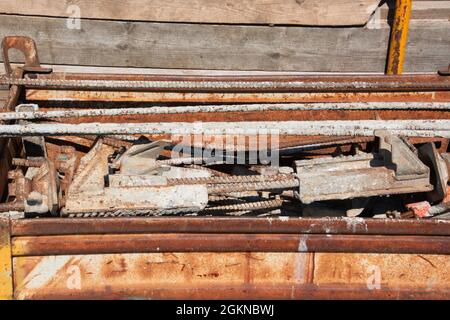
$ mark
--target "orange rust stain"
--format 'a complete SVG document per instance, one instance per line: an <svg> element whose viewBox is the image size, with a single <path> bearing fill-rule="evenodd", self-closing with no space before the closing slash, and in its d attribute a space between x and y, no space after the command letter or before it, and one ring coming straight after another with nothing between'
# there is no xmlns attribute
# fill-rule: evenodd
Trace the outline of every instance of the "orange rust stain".
<svg viewBox="0 0 450 320"><path fill-rule="evenodd" d="M245 296L245 292L251 289L267 297L293 297L290 288L304 284L308 277L297 272L311 272L312 265L309 259L314 258L315 269L313 283L320 288L328 287L337 289L347 287L366 288L367 266L376 265L380 267L382 278L382 288L397 290L410 288L427 292L444 292L450 289L449 256L439 255L316 253L315 258L312 254L282 253L151 253L147 254L118 254L67 256L67 263L50 280L40 287L27 288L23 283L24 279L39 261L47 257L24 257L14 258L16 293L17 297L38 298L56 296L60 298L71 298L79 296L92 297L160 297L167 295L173 297L208 297L208 290L224 288L223 295L234 287L233 296ZM81 291L67 288L67 281L70 276L66 269L72 265L79 266L81 275ZM250 278L246 278L244 269L247 261ZM167 293L159 292L163 288ZM45 273L37 276L46 277ZM245 281L251 279L251 284Z"/></svg>
<svg viewBox="0 0 450 320"><path fill-rule="evenodd" d="M314 283L319 285L330 284L351 284L366 285L373 273L375 269L379 270L381 277L381 286L394 288L413 287L428 289L439 288L450 288L450 256L444 255L426 255L404 254L362 254L340 253L316 253L315 264Z"/></svg>
<svg viewBox="0 0 450 320"><path fill-rule="evenodd" d="M123 257L119 255L117 256L111 257L110 259L105 262L102 266L102 273L103 277L107 278L120 276L128 271L128 267L127 262L124 257Z"/></svg>

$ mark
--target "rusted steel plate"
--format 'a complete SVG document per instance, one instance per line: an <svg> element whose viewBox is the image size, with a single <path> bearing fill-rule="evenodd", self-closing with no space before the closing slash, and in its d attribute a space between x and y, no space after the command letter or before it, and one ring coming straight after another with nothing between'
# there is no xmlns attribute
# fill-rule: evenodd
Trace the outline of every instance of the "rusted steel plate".
<svg viewBox="0 0 450 320"><path fill-rule="evenodd" d="M329 284L338 285L362 285L377 286L377 280L379 280L379 287L407 287L416 289L421 288L428 291L440 289L443 290L450 290L450 255L413 254L415 255L387 254L364 254L336 253L316 253L314 261L314 283L321 286ZM447 298L450 297L450 291L449 292Z"/></svg>
<svg viewBox="0 0 450 320"><path fill-rule="evenodd" d="M289 234L188 234L154 233L152 234L83 235L22 237L14 237L12 241L12 250L13 256L81 254L108 253L178 252L244 252L248 251L259 252L348 252L375 253L413 253L450 254L450 237L436 236L391 236L357 235Z"/></svg>
<svg viewBox="0 0 450 320"><path fill-rule="evenodd" d="M114 91L58 90L26 89L26 99L32 101L105 101L128 102L156 102L160 103L167 102L203 102L215 103L240 102L244 103L253 102L265 103L288 102L346 102L359 101L363 102L378 101L396 101L400 102L409 101L439 101L443 102L450 101L450 91L434 92L359 92L337 93L211 93L169 92L118 92Z"/></svg>
<svg viewBox="0 0 450 320"><path fill-rule="evenodd" d="M86 300L91 299L125 300L129 299L134 300L144 299L161 300L175 299L180 300L188 299L193 300L217 299L236 300L260 300L267 299L271 300L280 299L286 300L290 299L303 300L325 300L329 299L336 300L355 300L359 299L366 300L372 299L381 300L425 300L441 300L448 299L450 293L449 289L430 291L412 288L400 289L383 288L379 290L370 290L366 287L352 286L325 285L319 286L310 284L302 285L234 285L228 286L198 286L194 287L190 285L178 286L174 288L166 286L152 287L145 290L131 287L122 287L115 290L108 288L104 291L88 291L80 290L69 294L65 291L45 291L32 297L20 297L16 299L46 299L55 300L82 299Z"/></svg>
<svg viewBox="0 0 450 320"><path fill-rule="evenodd" d="M10 230L10 222L9 218L0 217L0 300L7 299L12 299L13 292L12 269L12 257L11 253Z"/></svg>
<svg viewBox="0 0 450 320"><path fill-rule="evenodd" d="M106 296L117 293L135 291L127 298L138 297L152 297L152 288L170 288L174 290L190 287L195 288L201 287L210 288L218 286L265 285L274 284L279 285L300 284L309 282L312 274L312 254L303 253L165 253L99 255L30 257L14 259L16 298L39 298L51 294L68 297L79 294Z"/></svg>
<svg viewBox="0 0 450 320"><path fill-rule="evenodd" d="M415 219L387 219L355 218L295 218L291 217L269 218L227 217L152 217L148 218L132 218L110 219L95 218L87 219L80 218L64 219L45 218L35 219L16 219L11 221L12 236L66 235L103 234L174 233L178 232L189 233L274 233L333 234L411 235L425 235L446 236L450 235L450 220L426 219L419 220Z"/></svg>
<svg viewBox="0 0 450 320"><path fill-rule="evenodd" d="M28 257L14 258L14 268L15 298L20 299L176 299L294 299L306 298L311 299L343 299L356 298L363 299L448 298L450 291L448 276L449 256L422 255L420 259L417 255L381 254L346 254L346 260L333 261L337 254L331 253L312 254L307 253L196 253L162 253L101 255ZM381 275L379 286L371 279L373 272L370 263L376 264ZM334 272L333 267L342 265L346 273ZM428 278L421 273L433 268L432 276ZM353 267L346 264L351 261L363 261ZM431 262L436 268L431 267L427 261ZM349 276L351 281L344 282ZM326 268L327 262L331 268Z"/></svg>

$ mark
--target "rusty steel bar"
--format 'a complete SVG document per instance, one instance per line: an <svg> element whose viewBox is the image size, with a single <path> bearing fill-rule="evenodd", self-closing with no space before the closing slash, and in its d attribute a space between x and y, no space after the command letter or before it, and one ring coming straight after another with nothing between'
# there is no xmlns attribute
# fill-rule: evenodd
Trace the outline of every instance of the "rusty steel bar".
<svg viewBox="0 0 450 320"><path fill-rule="evenodd" d="M423 110L427 109L434 110L450 110L450 103L446 102L356 102L354 103L301 103L279 104L253 104L231 105L207 105L185 106L175 106L169 107L161 106L134 108L89 109L83 110L32 111L30 112L8 112L0 113L0 120L28 120L79 117L114 116L137 115L164 114L203 113L228 112L249 112L311 110Z"/></svg>
<svg viewBox="0 0 450 320"><path fill-rule="evenodd" d="M214 158L200 157L181 157L179 158L175 158L160 160L156 160L157 165L183 165L200 164L204 163L211 164L221 164L225 162L222 160L218 160Z"/></svg>
<svg viewBox="0 0 450 320"><path fill-rule="evenodd" d="M284 200L278 199L274 199L272 200L258 201L241 203L237 204L224 205L214 206L208 207L203 210L203 212L215 212L220 211L218 212L227 211L249 211L265 209L274 208L282 206Z"/></svg>
<svg viewBox="0 0 450 320"><path fill-rule="evenodd" d="M43 165L45 161L44 160L32 159L13 158L12 161L12 165L18 166L29 167L39 167Z"/></svg>
<svg viewBox="0 0 450 320"><path fill-rule="evenodd" d="M389 50L386 73L390 75L397 75L402 73L404 60L405 58L409 24L412 4L412 0L396 0L395 5L395 14L393 24L391 31L389 46Z"/></svg>
<svg viewBox="0 0 450 320"><path fill-rule="evenodd" d="M339 138L329 139L326 141L320 141L313 143L300 144L284 147L279 149L279 155L283 156L295 154L301 152L328 148L328 147L348 145L349 144L360 144L370 142L374 140L374 137L354 137L352 138Z"/></svg>
<svg viewBox="0 0 450 320"><path fill-rule="evenodd" d="M38 236L47 235L92 234L161 233L261 233L348 234L391 235L414 235L423 236L427 235L450 236L450 220L426 219L384 219L362 218L312 218L290 217L269 218L231 217L146 217L142 218L132 218L110 219L95 218L87 219L80 218L62 219L43 218L37 219L16 219L11 221L11 231L13 236Z"/></svg>
<svg viewBox="0 0 450 320"><path fill-rule="evenodd" d="M207 185L208 194L217 194L238 192L249 191L271 190L278 189L287 189L298 188L299 184L299 180L295 178L291 177L286 177L288 178L278 180L258 182L243 182L239 183L217 184Z"/></svg>
<svg viewBox="0 0 450 320"><path fill-rule="evenodd" d="M57 124L53 123L45 124L0 125L0 137L17 137L42 135L46 136L67 135L106 135L129 134L202 134L224 135L231 134L245 134L252 135L264 133L269 134L280 134L303 135L352 136L356 135L365 136L373 136L375 130L388 130L397 135L424 137L437 137L450 138L450 120L340 120L336 121L330 120L322 121L274 121L234 122L213 122L191 123L187 122L153 123L92 123L70 124Z"/></svg>
<svg viewBox="0 0 450 320"><path fill-rule="evenodd" d="M170 178L166 180L168 184L220 184L241 183L260 182L275 181L280 181L294 179L296 178L291 175L281 174L275 175L243 175L239 176L237 175L233 176L211 177L180 178Z"/></svg>
<svg viewBox="0 0 450 320"><path fill-rule="evenodd" d="M63 89L80 90L144 91L189 91L251 92L278 91L288 92L301 91L305 92L344 91L416 91L439 90L450 90L450 81L438 75L432 76L411 75L410 76L391 78L371 76L299 76L295 77L279 76L257 76L247 77L243 76L223 77L155 76L149 76L144 80L123 80L119 78L107 79L58 79L50 77L42 77L35 79L21 79L4 76L0 76L0 85L20 85L29 88Z"/></svg>
<svg viewBox="0 0 450 320"><path fill-rule="evenodd" d="M283 234L189 234L155 233L151 234L81 235L27 237L12 237L12 256L24 256L84 254L120 253L169 252L347 252L370 253L403 253L450 254L450 237L434 236L388 236L364 235Z"/></svg>
<svg viewBox="0 0 450 320"><path fill-rule="evenodd" d="M130 147L134 144L131 142L125 141L121 139L115 138L114 137L102 136L101 138L103 144L117 148L124 147ZM94 135L83 135L82 137L88 140L92 141L96 141L99 137Z"/></svg>

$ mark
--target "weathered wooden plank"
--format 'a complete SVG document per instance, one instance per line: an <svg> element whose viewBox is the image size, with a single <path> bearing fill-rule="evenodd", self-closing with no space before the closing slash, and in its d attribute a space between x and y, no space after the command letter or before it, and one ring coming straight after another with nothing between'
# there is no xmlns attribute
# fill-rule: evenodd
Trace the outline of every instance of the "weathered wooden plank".
<svg viewBox="0 0 450 320"><path fill-rule="evenodd" d="M83 18L118 20L173 22L221 23L234 24L290 24L313 25L361 25L365 24L378 5L381 0L286 0L282 1L270 0L134 0L99 0L95 1L87 0L23 0L19 1L0 1L0 13L62 17L78 14Z"/></svg>
<svg viewBox="0 0 450 320"><path fill-rule="evenodd" d="M50 18L1 15L0 20L0 37L7 35L27 35L35 39L38 45L39 55L42 63L102 66L173 68L198 69L253 70L331 72L380 72L384 70L389 34L389 27L385 22L377 29L351 27L347 28L286 27L210 25L84 20L80 30L68 29L64 18ZM444 23L424 25L411 23L405 72L435 71L439 67L448 64L450 48L450 23Z"/></svg>
<svg viewBox="0 0 450 320"><path fill-rule="evenodd" d="M255 70L251 71L239 70L190 69L175 69L153 68L132 68L120 67L98 66L61 65L49 64L40 64L44 68L51 68L56 73L92 73L115 74L135 74L140 75L144 74L151 75L187 75L210 76L240 76L267 75L265 76L278 75L296 76L301 75L315 75L319 74L324 75L349 75L362 74L350 72L345 73L339 72L326 72L322 73L310 72L282 71L261 71ZM4 65L0 63L0 74L5 73ZM13 63L12 66L17 67L23 65L20 63ZM362 73L365 74L382 74L382 72L377 73ZM2 87L0 85L0 100ZM8 90L6 86L3 89Z"/></svg>
<svg viewBox="0 0 450 320"><path fill-rule="evenodd" d="M450 0L437 0L429 1L420 0L418 1L413 1L412 3L411 20L428 20L430 21L437 20L450 21ZM389 0L379 8L380 13L378 18L384 22L389 16L393 16L393 11L395 7L395 0Z"/></svg>

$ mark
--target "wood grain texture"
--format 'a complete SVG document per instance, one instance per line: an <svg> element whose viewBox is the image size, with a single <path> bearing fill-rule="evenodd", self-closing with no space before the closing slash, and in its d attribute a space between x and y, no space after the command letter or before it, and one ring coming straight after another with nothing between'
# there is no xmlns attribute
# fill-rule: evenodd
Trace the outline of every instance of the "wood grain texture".
<svg viewBox="0 0 450 320"><path fill-rule="evenodd" d="M98 66L199 69L249 70L324 72L383 72L385 63L389 33L389 27L385 22L376 29L353 27L349 28L283 27L184 24L83 20L80 30L68 29L64 18L50 18L0 15L0 37L8 35L24 35L32 37L37 43L41 63ZM413 72L436 71L440 66L448 65L450 48L450 24L446 23L419 25L412 23L410 29L405 72ZM12 61L18 61L17 57L12 56Z"/></svg>
<svg viewBox="0 0 450 320"><path fill-rule="evenodd" d="M19 1L0 1L0 13L62 17L66 17L74 13L78 9L68 6L75 5L79 7L82 18L87 18L117 20L175 22L221 23L230 24L290 24L313 25L362 25L366 23L379 4L380 0L237 0L95 0L23 0Z"/></svg>
<svg viewBox="0 0 450 320"><path fill-rule="evenodd" d="M426 20L432 22L437 20L448 21L450 20L450 0L430 0L426 1L422 0L416 1L416 0L412 2L411 20ZM393 16L393 12L395 5L395 0L387 0L387 2L381 6L378 10L380 11L378 18L383 21Z"/></svg>

